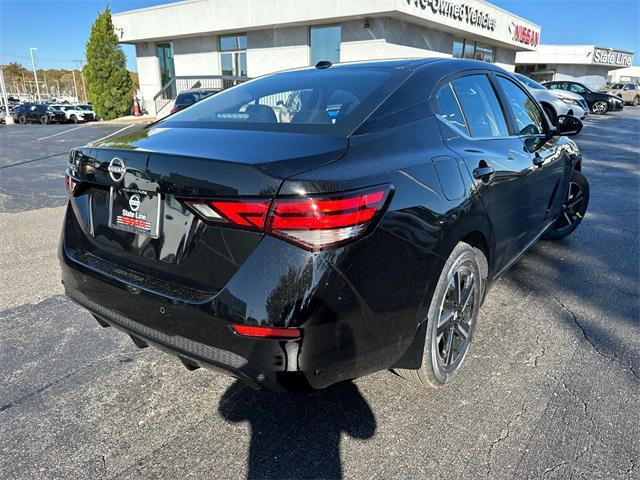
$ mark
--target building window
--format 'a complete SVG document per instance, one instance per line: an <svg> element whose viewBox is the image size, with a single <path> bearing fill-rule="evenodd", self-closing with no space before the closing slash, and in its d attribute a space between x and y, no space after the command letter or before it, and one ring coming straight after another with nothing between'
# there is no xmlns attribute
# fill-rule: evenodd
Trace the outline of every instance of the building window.
<svg viewBox="0 0 640 480"><path fill-rule="evenodd" d="M222 75L226 75L240 77L247 77L247 66L246 55L247 41L246 34L237 34L235 35L219 36L219 45Z"/></svg>
<svg viewBox="0 0 640 480"><path fill-rule="evenodd" d="M453 43L452 56L456 58L474 59L494 63L494 48L491 46L466 39L454 39Z"/></svg>
<svg viewBox="0 0 640 480"><path fill-rule="evenodd" d="M173 48L172 43L158 43L156 46L156 51L158 60L160 81L163 88L169 84L174 79L175 75ZM172 83L163 93L163 98L175 98L176 91L175 90L175 83Z"/></svg>
<svg viewBox="0 0 640 480"><path fill-rule="evenodd" d="M311 65L315 65L320 61L328 61L332 63L340 63L341 25L332 25L330 26L314 26L310 27L310 57Z"/></svg>
<svg viewBox="0 0 640 480"><path fill-rule="evenodd" d="M452 54L454 58L461 58L463 57L464 45L464 40L460 39L454 39L453 43L453 47Z"/></svg>

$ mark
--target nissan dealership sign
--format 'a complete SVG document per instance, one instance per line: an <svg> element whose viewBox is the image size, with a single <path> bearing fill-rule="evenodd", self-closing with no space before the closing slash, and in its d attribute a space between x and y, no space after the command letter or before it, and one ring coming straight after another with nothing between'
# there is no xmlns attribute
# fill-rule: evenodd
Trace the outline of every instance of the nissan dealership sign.
<svg viewBox="0 0 640 480"><path fill-rule="evenodd" d="M410 4L412 3L425 11L428 7L434 14L460 21L472 26L476 26L491 31L496 29L496 18L488 13L466 3L459 3L449 0L406 0Z"/></svg>
<svg viewBox="0 0 640 480"><path fill-rule="evenodd" d="M619 51L610 49L599 48L595 48L593 54L592 61L595 64L611 65L615 66L626 67L631 66L633 54L628 52Z"/></svg>

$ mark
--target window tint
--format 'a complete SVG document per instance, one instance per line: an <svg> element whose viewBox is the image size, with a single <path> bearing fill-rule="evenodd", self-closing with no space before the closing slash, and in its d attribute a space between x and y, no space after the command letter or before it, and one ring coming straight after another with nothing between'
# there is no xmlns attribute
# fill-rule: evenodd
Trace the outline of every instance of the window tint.
<svg viewBox="0 0 640 480"><path fill-rule="evenodd" d="M636 85L634 84L628 84L627 86L629 90L636 90Z"/></svg>
<svg viewBox="0 0 640 480"><path fill-rule="evenodd" d="M503 77L498 76L497 81L504 93L515 119L518 134L523 135L532 135L544 133L544 125L542 115L534 101L517 85L513 82Z"/></svg>
<svg viewBox="0 0 640 480"><path fill-rule="evenodd" d="M467 126L457 100L451 88L451 84L447 84L440 89L437 95L437 100L441 117L450 124L460 129L465 133L468 133Z"/></svg>
<svg viewBox="0 0 640 480"><path fill-rule="evenodd" d="M486 137L507 136L509 135L505 119L500 105L493 89L486 75L472 75L453 80L453 86L458 99L468 122L468 126L471 136L476 137Z"/></svg>

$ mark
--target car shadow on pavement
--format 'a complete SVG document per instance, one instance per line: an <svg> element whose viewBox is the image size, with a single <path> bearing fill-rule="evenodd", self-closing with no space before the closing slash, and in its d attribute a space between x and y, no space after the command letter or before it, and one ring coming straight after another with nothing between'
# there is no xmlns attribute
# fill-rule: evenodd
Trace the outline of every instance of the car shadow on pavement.
<svg viewBox="0 0 640 480"><path fill-rule="evenodd" d="M345 382L326 389L305 394L285 394L266 391L254 391L237 380L229 387L220 400L219 411L223 418L231 422L250 422L251 437L248 455L248 479L265 479L313 478L338 479L343 478L340 454L340 441L343 433L359 439L369 439L375 434L376 420L367 402L353 383Z"/></svg>

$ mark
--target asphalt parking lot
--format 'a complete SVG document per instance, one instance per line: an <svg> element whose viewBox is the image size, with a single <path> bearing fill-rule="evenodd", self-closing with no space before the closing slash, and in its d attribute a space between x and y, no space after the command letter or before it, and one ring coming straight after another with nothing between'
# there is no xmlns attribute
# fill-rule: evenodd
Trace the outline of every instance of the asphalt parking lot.
<svg viewBox="0 0 640 480"><path fill-rule="evenodd" d="M138 350L128 338L113 329L101 329L91 316L63 297L58 277L56 247L66 199L62 175L69 148L110 134L126 126L116 125L0 127L0 329L0 479L75 478L485 478L606 479L640 478L640 108L627 107L623 112L590 118L576 140L585 158L583 169L591 184L591 207L578 231L559 242L539 242L493 287L480 314L477 333L467 361L456 380L445 388L427 392L386 371L310 395L287 395L253 391L233 380L203 369L188 373L174 357L150 349Z"/></svg>

